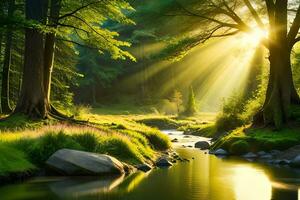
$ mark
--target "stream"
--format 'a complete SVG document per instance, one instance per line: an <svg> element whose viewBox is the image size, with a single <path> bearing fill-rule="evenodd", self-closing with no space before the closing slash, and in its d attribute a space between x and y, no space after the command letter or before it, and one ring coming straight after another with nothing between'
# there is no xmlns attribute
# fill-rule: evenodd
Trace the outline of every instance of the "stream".
<svg viewBox="0 0 300 200"><path fill-rule="evenodd" d="M185 136L182 132L169 130L163 132L169 135L171 139L177 138L178 142L174 143L174 147L178 154L182 157L190 159L190 162L175 163L173 167L161 169L156 168L146 173L142 172L137 172L126 177L125 176L101 178L89 177L39 177L31 179L25 182L8 185L0 187L0 200L66 200L70 199L87 200L193 200L229 200L233 199L240 200L292 200L300 198L300 170L292 169L287 167L269 166L265 164L255 163L246 160L235 158L219 158L206 152L191 147L195 142L203 140L209 141L209 139L195 136Z"/></svg>

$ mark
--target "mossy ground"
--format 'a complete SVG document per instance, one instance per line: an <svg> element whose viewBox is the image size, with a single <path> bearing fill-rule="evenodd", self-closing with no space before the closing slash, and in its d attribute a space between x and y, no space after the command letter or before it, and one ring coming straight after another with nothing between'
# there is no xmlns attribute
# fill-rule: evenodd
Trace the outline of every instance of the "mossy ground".
<svg viewBox="0 0 300 200"><path fill-rule="evenodd" d="M236 129L232 131L226 136L218 139L212 147L212 149L222 148L234 154L241 154L247 151L255 152L262 151L268 151L276 149L277 150L284 150L296 145L300 144L300 127L290 127L292 128L287 127L280 130L275 130L271 128L252 128L249 126L245 126Z"/></svg>

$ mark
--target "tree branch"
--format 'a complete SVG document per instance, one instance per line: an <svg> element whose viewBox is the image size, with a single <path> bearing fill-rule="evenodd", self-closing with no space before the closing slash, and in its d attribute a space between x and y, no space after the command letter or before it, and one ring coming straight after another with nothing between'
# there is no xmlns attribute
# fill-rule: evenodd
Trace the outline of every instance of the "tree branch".
<svg viewBox="0 0 300 200"><path fill-rule="evenodd" d="M254 18L256 22L261 29L264 29L264 25L261 19L256 11L253 7L249 0L243 0L245 4Z"/></svg>
<svg viewBox="0 0 300 200"><path fill-rule="evenodd" d="M293 22L291 27L290 29L287 37L290 44L291 47L291 45L293 46L295 38L296 38L299 31L300 25L300 4L297 10L296 15Z"/></svg>
<svg viewBox="0 0 300 200"><path fill-rule="evenodd" d="M98 1L91 2L78 8L73 11L69 13L67 13L63 15L58 18L60 20L64 18L68 17L75 14L81 10L86 8L94 4L96 4L101 2L104 0L96 0Z"/></svg>

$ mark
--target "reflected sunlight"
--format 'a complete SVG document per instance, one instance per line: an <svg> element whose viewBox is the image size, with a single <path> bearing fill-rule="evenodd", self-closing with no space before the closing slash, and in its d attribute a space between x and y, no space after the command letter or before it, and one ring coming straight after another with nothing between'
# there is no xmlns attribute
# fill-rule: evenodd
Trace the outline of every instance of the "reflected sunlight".
<svg viewBox="0 0 300 200"><path fill-rule="evenodd" d="M247 166L237 166L234 170L233 184L235 195L237 200L267 200L271 199L272 195L272 186L270 181L266 174L264 172L254 168Z"/></svg>

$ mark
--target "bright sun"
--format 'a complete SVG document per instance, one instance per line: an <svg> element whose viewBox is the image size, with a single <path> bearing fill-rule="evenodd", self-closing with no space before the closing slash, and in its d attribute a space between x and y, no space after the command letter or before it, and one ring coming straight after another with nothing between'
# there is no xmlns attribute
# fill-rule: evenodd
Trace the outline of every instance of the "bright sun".
<svg viewBox="0 0 300 200"><path fill-rule="evenodd" d="M241 37L243 43L245 44L256 46L260 43L263 39L268 37L268 32L266 30L258 29L260 28L255 28L254 30L248 33L243 34Z"/></svg>

